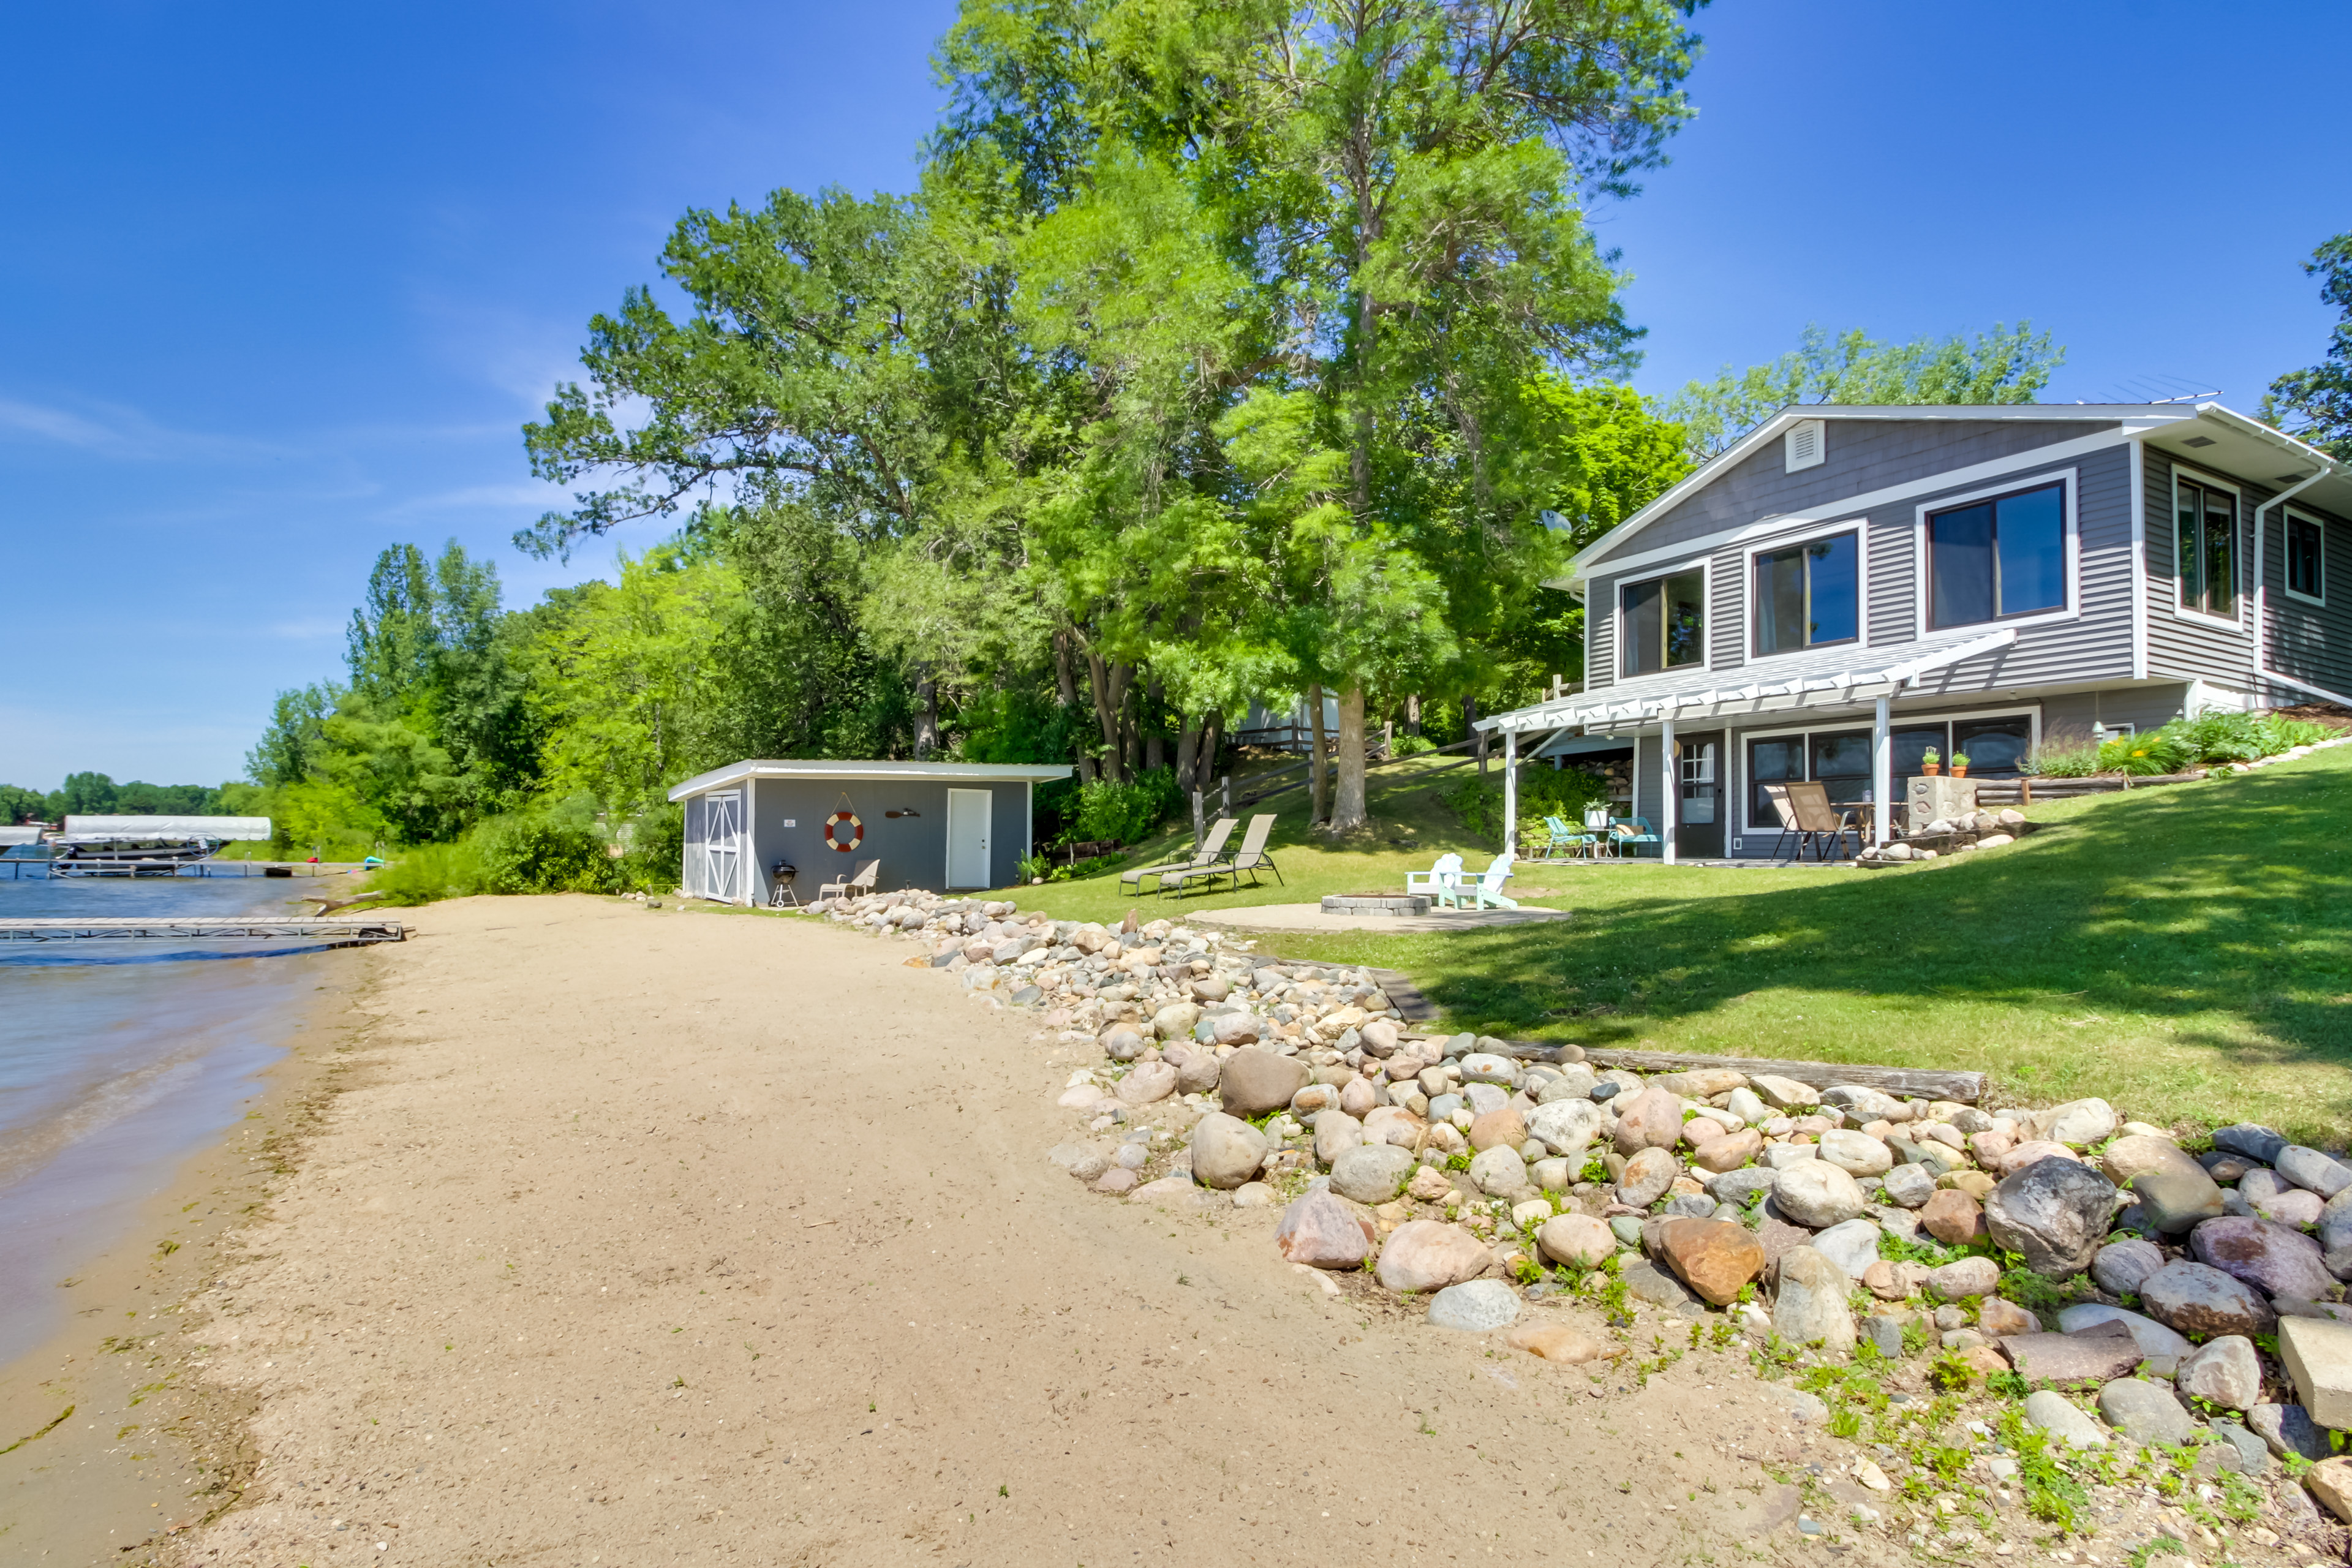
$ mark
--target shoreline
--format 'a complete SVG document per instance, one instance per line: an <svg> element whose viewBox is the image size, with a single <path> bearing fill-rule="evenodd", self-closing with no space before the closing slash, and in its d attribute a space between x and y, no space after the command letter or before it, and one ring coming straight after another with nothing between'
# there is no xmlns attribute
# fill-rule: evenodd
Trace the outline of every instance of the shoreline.
<svg viewBox="0 0 2352 1568"><path fill-rule="evenodd" d="M268 1208L287 1163L335 1092L358 1015L354 1002L376 983L375 966L325 952L284 959L310 965L313 988L297 1002L279 1058L253 1074L238 1116L181 1158L148 1195L125 1205L126 1218L57 1286L71 1293L67 1321L0 1371L0 1543L21 1561L155 1563L168 1538L234 1503L251 1468L246 1405L194 1374L204 1357L188 1309L205 1285L236 1259L250 1221Z"/></svg>

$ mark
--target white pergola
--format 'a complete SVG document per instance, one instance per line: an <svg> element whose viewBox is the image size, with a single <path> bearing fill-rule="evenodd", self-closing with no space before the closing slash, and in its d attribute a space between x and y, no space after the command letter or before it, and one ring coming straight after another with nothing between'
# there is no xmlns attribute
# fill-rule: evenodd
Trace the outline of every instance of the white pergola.
<svg viewBox="0 0 2352 1568"><path fill-rule="evenodd" d="M1891 816L1892 763L1890 710L1891 701L1919 677L2010 647L2018 635L2012 627L1917 640L1882 649L1840 647L1815 654L1781 657L1725 673L1704 670L1636 678L1596 691L1567 697L1481 720L1476 729L1500 732L1504 741L1505 849L1516 850L1518 736L1543 733L1536 752L1568 730L1640 735L1654 725L1661 739L1661 809L1657 826L1664 863L1675 861L1675 828L1680 785L1675 757L1675 723L1809 710L1848 709L1874 704L1873 758L1875 843L1886 843Z"/></svg>

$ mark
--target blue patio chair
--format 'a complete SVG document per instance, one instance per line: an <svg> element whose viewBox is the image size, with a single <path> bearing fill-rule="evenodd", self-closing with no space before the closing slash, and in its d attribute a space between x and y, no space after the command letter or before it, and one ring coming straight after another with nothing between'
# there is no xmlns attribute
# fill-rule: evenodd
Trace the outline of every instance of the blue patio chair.
<svg viewBox="0 0 2352 1568"><path fill-rule="evenodd" d="M1495 857L1487 868L1474 879L1470 886L1475 892L1474 909L1496 908L1517 909L1517 902L1502 893L1502 886L1513 874L1514 853L1507 850Z"/></svg>
<svg viewBox="0 0 2352 1568"><path fill-rule="evenodd" d="M1645 816L1634 816L1612 819L1612 842L1620 856L1631 853L1637 855L1663 854L1663 840L1652 828ZM1653 847L1644 850L1641 846Z"/></svg>
<svg viewBox="0 0 2352 1568"><path fill-rule="evenodd" d="M1457 854L1448 853L1439 857L1429 872L1408 871L1406 875L1407 893L1423 892L1429 894L1439 907L1457 907L1461 889L1462 858Z"/></svg>
<svg viewBox="0 0 2352 1568"><path fill-rule="evenodd" d="M1542 858L1546 859L1559 859L1571 851L1584 847L1592 842L1591 835L1570 826L1557 816L1546 816L1543 820L1549 835Z"/></svg>

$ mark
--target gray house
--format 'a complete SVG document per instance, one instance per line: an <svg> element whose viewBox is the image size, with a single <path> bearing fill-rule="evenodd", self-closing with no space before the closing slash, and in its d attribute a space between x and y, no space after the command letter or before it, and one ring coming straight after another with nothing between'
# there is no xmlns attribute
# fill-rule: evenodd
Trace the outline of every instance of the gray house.
<svg viewBox="0 0 2352 1568"><path fill-rule="evenodd" d="M744 761L690 778L669 792L668 799L684 804L686 825L682 888L688 895L746 906L765 903L778 888L780 864L795 869L788 886L805 902L824 882L847 878L868 860L880 861L877 889L965 890L1009 886L1018 879L1018 862L1031 854L1034 786L1070 775L1069 766L851 761Z"/></svg>
<svg viewBox="0 0 2352 1568"><path fill-rule="evenodd" d="M1927 749L1969 756L1971 776L2015 776L2038 748L2078 745L2195 713L2352 698L2352 473L2317 449L2216 404L1908 407L1795 406L1769 421L1576 556L1563 587L1586 604L1586 681L1581 691L1484 721L1507 746L1506 792L1515 807L1517 762L1528 755L1630 751L1633 795L1617 811L1647 818L1671 858L1766 857L1780 836L1765 784L1818 780L1834 802L1901 801Z"/></svg>

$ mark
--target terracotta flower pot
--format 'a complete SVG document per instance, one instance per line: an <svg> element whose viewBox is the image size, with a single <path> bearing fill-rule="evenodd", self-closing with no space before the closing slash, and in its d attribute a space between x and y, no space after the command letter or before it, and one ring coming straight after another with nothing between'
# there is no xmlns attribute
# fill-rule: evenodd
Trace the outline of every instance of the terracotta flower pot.
<svg viewBox="0 0 2352 1568"><path fill-rule="evenodd" d="M1956 778L1967 776L1968 766L1964 764L1957 764L1952 767L1951 773Z"/></svg>
<svg viewBox="0 0 2352 1568"><path fill-rule="evenodd" d="M1936 776L1939 774L1941 770L1941 764L1937 763L1923 763L1921 765L1923 773L1927 776Z"/></svg>

